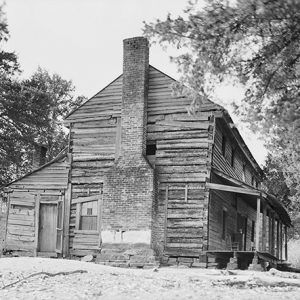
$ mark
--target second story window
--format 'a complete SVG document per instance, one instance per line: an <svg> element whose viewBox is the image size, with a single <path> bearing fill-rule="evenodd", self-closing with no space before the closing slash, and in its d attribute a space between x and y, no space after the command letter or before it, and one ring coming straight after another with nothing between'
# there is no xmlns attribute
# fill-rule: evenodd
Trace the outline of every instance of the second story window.
<svg viewBox="0 0 300 300"><path fill-rule="evenodd" d="M231 154L232 152L231 157L231 166L234 167L235 155L235 151L236 151L232 146L232 150Z"/></svg>
<svg viewBox="0 0 300 300"><path fill-rule="evenodd" d="M222 136L222 154L225 158L226 146L226 138L223 134Z"/></svg>
<svg viewBox="0 0 300 300"><path fill-rule="evenodd" d="M146 155L155 155L156 153L156 144L147 144L146 149Z"/></svg>
<svg viewBox="0 0 300 300"><path fill-rule="evenodd" d="M244 163L243 165L242 178L243 181L246 182L246 164Z"/></svg>

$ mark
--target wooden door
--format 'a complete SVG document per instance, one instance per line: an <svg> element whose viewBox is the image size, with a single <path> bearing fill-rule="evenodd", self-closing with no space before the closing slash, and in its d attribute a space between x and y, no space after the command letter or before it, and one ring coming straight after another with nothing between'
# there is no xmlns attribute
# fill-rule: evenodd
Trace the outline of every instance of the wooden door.
<svg viewBox="0 0 300 300"><path fill-rule="evenodd" d="M39 244L38 251L41 252L55 252L56 250L56 242L57 220L57 204L53 203L41 203L40 205L39 220Z"/></svg>
<svg viewBox="0 0 300 300"><path fill-rule="evenodd" d="M239 250L246 250L247 231L247 217L243 216L242 215L238 213L237 216L237 241L239 244Z"/></svg>

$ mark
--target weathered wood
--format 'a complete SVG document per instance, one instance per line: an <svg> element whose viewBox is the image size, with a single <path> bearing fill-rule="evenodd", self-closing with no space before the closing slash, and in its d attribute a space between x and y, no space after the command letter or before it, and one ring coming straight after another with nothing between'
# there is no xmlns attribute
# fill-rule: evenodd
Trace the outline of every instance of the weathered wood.
<svg viewBox="0 0 300 300"><path fill-rule="evenodd" d="M260 192L253 189L253 190L245 188L237 187L226 185L211 183L207 183L206 186L207 188L212 189L224 191L236 193L246 194L250 195L254 195L259 196L260 194Z"/></svg>
<svg viewBox="0 0 300 300"><path fill-rule="evenodd" d="M255 247L256 251L260 251L260 247L259 249L260 243L259 239L260 237L260 226L261 228L260 219L260 214L261 202L261 198L259 197L257 198L257 202L256 213L257 211L256 218L256 228L255 243Z"/></svg>
<svg viewBox="0 0 300 300"><path fill-rule="evenodd" d="M83 197L79 197L75 199L72 200L72 204L82 203L87 202L94 201L98 200L100 196L98 195L91 195L93 196Z"/></svg>
<svg viewBox="0 0 300 300"><path fill-rule="evenodd" d="M266 251L266 217L267 211L266 204L263 208L263 212L262 225L262 251Z"/></svg>
<svg viewBox="0 0 300 300"><path fill-rule="evenodd" d="M8 224L8 218L10 210L10 193L8 193L7 196L7 206L6 217L5 228L4 243L4 247L2 248L6 249L7 245L7 240Z"/></svg>
<svg viewBox="0 0 300 300"><path fill-rule="evenodd" d="M169 189L168 191L169 187L167 186L166 185L165 194L165 207L164 212L165 216L164 221L164 247L166 247L166 243L167 231L168 213L168 205Z"/></svg>
<svg viewBox="0 0 300 300"><path fill-rule="evenodd" d="M80 226L80 222L81 210L81 203L76 203L76 218L75 229L78 230L79 230Z"/></svg>
<svg viewBox="0 0 300 300"><path fill-rule="evenodd" d="M34 255L37 256L39 240L39 221L40 203L40 194L37 194L35 200L35 236L34 251Z"/></svg>

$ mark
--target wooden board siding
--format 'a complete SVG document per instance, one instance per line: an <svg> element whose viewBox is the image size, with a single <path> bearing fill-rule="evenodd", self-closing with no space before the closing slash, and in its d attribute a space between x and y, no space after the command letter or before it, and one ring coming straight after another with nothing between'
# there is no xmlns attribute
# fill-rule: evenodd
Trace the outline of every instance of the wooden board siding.
<svg viewBox="0 0 300 300"><path fill-rule="evenodd" d="M219 125L217 125L214 137L213 158L213 165L216 169L221 171L235 179L242 181L249 185L253 184L252 183L252 176L255 175L255 181L258 181L259 176L257 173L252 167L235 142L233 142L225 131L221 129ZM222 136L225 135L226 139L225 156L223 156L222 151ZM233 147L235 150L234 158L235 157L233 166L231 165L232 153L232 149ZM245 179L244 181L243 169L243 165L245 165Z"/></svg>
<svg viewBox="0 0 300 300"><path fill-rule="evenodd" d="M111 159L112 160L115 158L117 130L117 118L108 118L105 120L92 121L84 122L80 122L72 124L71 129L71 149L73 156L73 161L101 160L107 160Z"/></svg>
<svg viewBox="0 0 300 300"><path fill-rule="evenodd" d="M175 96L173 92L172 86L176 81L165 74L154 68L155 67L149 66L149 87L147 109L148 116L152 116L159 115L163 112L166 114L171 113L185 112L188 110L186 108L191 104L191 100L185 97ZM219 106L209 101L201 105L201 110L205 111L218 109Z"/></svg>
<svg viewBox="0 0 300 300"><path fill-rule="evenodd" d="M9 186L11 189L22 190L41 190L46 189L63 190L67 188L68 179L69 165L65 158L59 161L55 162L29 175L24 177L19 180L14 182Z"/></svg>
<svg viewBox="0 0 300 300"><path fill-rule="evenodd" d="M8 187L14 191L10 194L10 205L8 213L8 218L6 244L6 249L9 250L28 253L25 255L33 255L37 249L37 234L36 203L37 195L40 195L41 201L57 201L59 196L64 193L67 188L69 168L69 165L65 157L57 161L56 161L12 183L12 184Z"/></svg>
<svg viewBox="0 0 300 300"><path fill-rule="evenodd" d="M115 80L102 90L86 102L80 107L72 113L66 118L66 122L94 121L98 119L104 118L108 116L120 116L121 112L122 94L122 79L123 81L122 75Z"/></svg>
<svg viewBox="0 0 300 300"><path fill-rule="evenodd" d="M102 183L89 181L89 183L77 183L72 185L71 213L70 214L70 229L69 233L70 237L69 241L70 253L71 255L75 255L82 256L95 252L99 250L99 246L100 230L91 232L92 231L83 231L76 229L76 224L77 214L79 214L78 207L76 203L76 199L80 198L89 197L95 195L100 197L102 193ZM100 217L100 215L97 216Z"/></svg>
<svg viewBox="0 0 300 300"><path fill-rule="evenodd" d="M27 252L31 252L33 254L35 247L35 211L34 207L35 203L35 195L31 193L19 191L14 191L10 196L10 205L7 226L6 244L5 247L8 250Z"/></svg>
<svg viewBox="0 0 300 300"><path fill-rule="evenodd" d="M9 250L27 253L26 255L33 255L40 249L39 232L39 210L36 206L37 200L44 204L48 203L56 206L57 201L59 200L63 191L59 190L51 190L44 189L40 190L14 190L10 195L10 205L8 218L6 242L6 249ZM53 236L52 244L56 244L56 237ZM56 233L56 222L54 226Z"/></svg>
<svg viewBox="0 0 300 300"><path fill-rule="evenodd" d="M190 183L191 184L185 185L170 184L163 186L162 184L159 189L159 204L160 218L157 219L161 222L160 226L164 226L164 232L159 234L164 236L164 251L166 255L171 251L174 255L174 250L178 252L178 256L192 251L199 254L207 244L207 220L208 194L204 188L204 184L202 185Z"/></svg>

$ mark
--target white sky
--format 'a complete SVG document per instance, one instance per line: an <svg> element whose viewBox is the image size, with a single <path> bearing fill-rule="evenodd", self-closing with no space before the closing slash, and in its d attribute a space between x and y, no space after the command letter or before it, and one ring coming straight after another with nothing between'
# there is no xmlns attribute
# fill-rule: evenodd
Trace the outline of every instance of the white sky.
<svg viewBox="0 0 300 300"><path fill-rule="evenodd" d="M143 20L149 22L159 18L165 18L168 12L176 16L181 14L186 5L187 0L53 0L6 0L5 10L11 36L7 46L10 50L14 50L17 54L25 76L29 76L40 66L51 72L56 72L66 79L71 79L77 88L77 93L90 97L122 73L122 39L142 35ZM170 63L169 54L163 51L158 45L150 48L150 64L176 79L180 78L176 71L176 66ZM266 151L259 140L245 128L241 128L241 134L260 165L265 160ZM224 87L217 92L223 102L241 98L241 90L233 87Z"/></svg>

